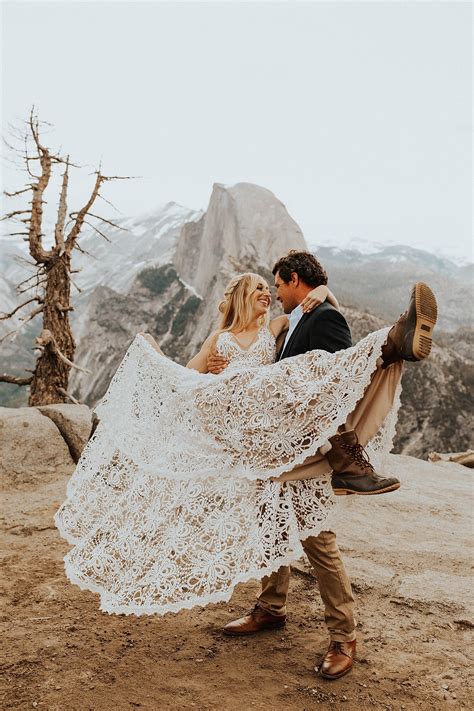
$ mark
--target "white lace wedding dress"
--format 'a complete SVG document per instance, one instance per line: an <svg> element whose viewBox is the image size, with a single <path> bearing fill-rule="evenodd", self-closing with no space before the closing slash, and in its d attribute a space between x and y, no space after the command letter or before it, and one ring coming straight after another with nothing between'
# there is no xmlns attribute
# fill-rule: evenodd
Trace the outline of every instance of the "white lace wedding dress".
<svg viewBox="0 0 474 711"><path fill-rule="evenodd" d="M155 351L143 337L135 337L97 410L101 424L87 446L68 485L67 498L54 519L61 533L73 546L64 561L69 580L88 590L100 593L102 611L139 614L162 613L229 599L237 583L266 574L302 556L301 540L334 526L340 500L353 497L333 497L329 476L285 483L274 479L315 453L346 419L366 390L386 338L387 328L369 335L352 348L334 353L314 351L275 363L275 341L268 328L262 328L254 344L245 352L230 333L220 334L216 348L232 362L220 376L202 374L178 365ZM389 451L393 437L397 406L371 444L373 450Z"/></svg>

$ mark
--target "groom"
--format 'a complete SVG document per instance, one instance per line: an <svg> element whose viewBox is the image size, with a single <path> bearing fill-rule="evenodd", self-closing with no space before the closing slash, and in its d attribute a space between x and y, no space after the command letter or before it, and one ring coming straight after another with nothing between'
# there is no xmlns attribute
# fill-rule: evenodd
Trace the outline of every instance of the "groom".
<svg viewBox="0 0 474 711"><path fill-rule="evenodd" d="M391 330L382 352L382 360L362 398L345 424L317 454L280 478L285 481L318 477L332 471L332 485L336 493L375 494L393 490L399 487L399 480L380 478L368 460L362 446L373 437L391 408L401 375L403 360L419 360L428 354L436 315L431 314L431 322L423 317L421 302L432 295L428 287L422 286L428 291L414 294L408 310ZM317 349L333 352L350 347L352 343L350 329L341 313L325 301L312 312L304 314L301 305L311 289L327 282L327 275L318 260L311 253L294 251L277 261L273 269L277 296L289 318L289 328L278 350L277 360ZM331 640L327 653L317 671L326 679L338 679L351 670L356 646L354 603L351 587L333 531L324 531L301 542L315 573L325 610L325 620ZM286 621L286 606L291 570L286 566L262 580L262 589L254 609L247 615L226 625L223 630L226 635L240 636L283 627ZM208 363L209 372L219 372L226 362L218 356L213 356ZM421 330L430 343L422 341Z"/></svg>

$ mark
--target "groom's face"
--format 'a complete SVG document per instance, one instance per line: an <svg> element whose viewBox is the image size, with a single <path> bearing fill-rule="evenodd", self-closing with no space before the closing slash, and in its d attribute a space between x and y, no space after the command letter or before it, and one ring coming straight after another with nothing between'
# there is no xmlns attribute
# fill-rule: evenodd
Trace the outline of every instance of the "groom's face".
<svg viewBox="0 0 474 711"><path fill-rule="evenodd" d="M299 281L296 274L292 274L292 279L288 282L284 282L280 276L278 271L275 276L276 299L282 304L283 309L286 314L290 313L300 303L296 291Z"/></svg>

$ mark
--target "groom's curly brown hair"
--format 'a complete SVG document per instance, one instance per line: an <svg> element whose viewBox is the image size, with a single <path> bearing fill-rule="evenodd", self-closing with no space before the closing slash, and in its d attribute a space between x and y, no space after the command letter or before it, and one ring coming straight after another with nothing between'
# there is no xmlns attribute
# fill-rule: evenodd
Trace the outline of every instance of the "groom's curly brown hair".
<svg viewBox="0 0 474 711"><path fill-rule="evenodd" d="M297 273L301 280L313 288L322 285L326 285L328 281L328 277L326 272L315 256L309 252L292 250L288 254L288 255L279 259L274 266L272 270L274 276L278 272L281 279L286 283L290 281L292 272Z"/></svg>

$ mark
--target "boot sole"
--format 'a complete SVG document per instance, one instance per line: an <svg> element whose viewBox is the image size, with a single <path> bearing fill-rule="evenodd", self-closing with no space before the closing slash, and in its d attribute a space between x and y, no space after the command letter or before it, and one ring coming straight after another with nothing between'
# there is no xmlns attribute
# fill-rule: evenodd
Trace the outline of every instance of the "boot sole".
<svg viewBox="0 0 474 711"><path fill-rule="evenodd" d="M421 360L429 356L431 351L433 330L437 320L437 304L436 299L432 291L428 285L422 282L417 282L415 286L416 323L412 346L413 358L416 360Z"/></svg>
<svg viewBox="0 0 474 711"><path fill-rule="evenodd" d="M283 628L286 624L286 621L282 622L269 624L259 629L251 631L242 631L226 630L224 627L222 630L223 633L228 636L246 636L269 630L274 630Z"/></svg>
<svg viewBox="0 0 474 711"><path fill-rule="evenodd" d="M347 495L361 495L365 496L370 495L376 495L380 494L387 493L394 491L400 488L400 483L394 484L384 488L374 491L366 492L356 491L349 489L344 489L340 488L336 489L333 489L333 491L336 496Z"/></svg>
<svg viewBox="0 0 474 711"><path fill-rule="evenodd" d="M324 679L331 680L337 679L342 677L352 671L353 666L352 666L342 672L338 673L340 674L331 675L324 673L321 671L316 667L315 669Z"/></svg>

